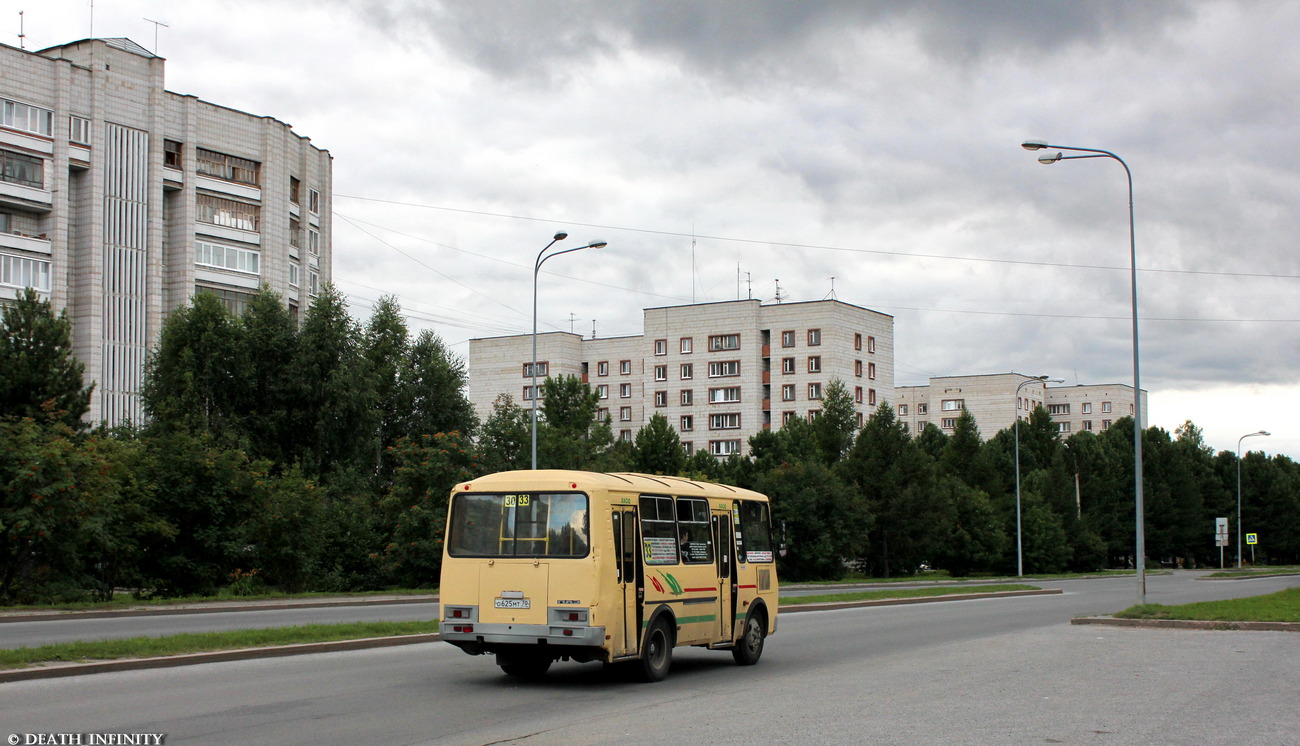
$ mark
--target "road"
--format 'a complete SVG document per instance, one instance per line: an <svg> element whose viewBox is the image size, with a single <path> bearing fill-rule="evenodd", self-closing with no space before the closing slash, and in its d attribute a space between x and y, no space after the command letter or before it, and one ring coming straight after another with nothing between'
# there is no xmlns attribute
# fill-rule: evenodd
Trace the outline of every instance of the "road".
<svg viewBox="0 0 1300 746"><path fill-rule="evenodd" d="M652 685L631 683L592 664L560 664L540 683L521 684L500 674L490 660L437 644L0 684L0 735L35 733L167 733L166 744L295 744L520 743L535 744L656 743L916 743L1293 744L1300 738L1300 634L1277 632L1197 632L1070 626L1071 616L1114 610L1132 604L1134 581L1112 579L1062 582L1063 595L965 601L783 615L760 664L752 668L737 668L726 653L680 650L667 681ZM1169 603L1260 594L1300 584L1300 578L1206 583L1180 574L1148 578L1151 601Z"/></svg>

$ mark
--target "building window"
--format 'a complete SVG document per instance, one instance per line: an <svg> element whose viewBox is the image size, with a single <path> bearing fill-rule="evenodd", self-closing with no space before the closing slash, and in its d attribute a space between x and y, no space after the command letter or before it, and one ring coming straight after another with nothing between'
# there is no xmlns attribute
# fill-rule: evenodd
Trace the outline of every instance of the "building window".
<svg viewBox="0 0 1300 746"><path fill-rule="evenodd" d="M522 397L523 401L531 401L533 398L533 386L524 386L523 388Z"/></svg>
<svg viewBox="0 0 1300 746"><path fill-rule="evenodd" d="M199 192L196 197L196 217L199 222L230 228L254 232L259 230L260 209L258 205L241 202Z"/></svg>
<svg viewBox="0 0 1300 746"><path fill-rule="evenodd" d="M856 425L859 430L864 426L864 416L862 412L856 412ZM908 423L901 423L903 428L904 432L908 431Z"/></svg>
<svg viewBox="0 0 1300 746"><path fill-rule="evenodd" d="M308 292L311 296L315 296L319 290L319 280L320 276L318 270L310 270L308 274Z"/></svg>
<svg viewBox="0 0 1300 746"><path fill-rule="evenodd" d="M549 363L546 361L540 361L536 363L536 373L538 377L546 377L549 373ZM527 378L531 378L534 372L533 367L533 363L524 363L522 367L523 371L523 377Z"/></svg>
<svg viewBox="0 0 1300 746"><path fill-rule="evenodd" d="M862 348L862 340L863 338L861 333L854 333L854 349L860 351Z"/></svg>
<svg viewBox="0 0 1300 746"><path fill-rule="evenodd" d="M255 275L260 273L260 252L215 244L203 241L195 241L195 263L199 265L232 270Z"/></svg>
<svg viewBox="0 0 1300 746"><path fill-rule="evenodd" d="M1057 429L1059 433L1067 433L1071 432L1071 423L1067 421L1068 422L1061 422L1056 424L1058 425Z"/></svg>
<svg viewBox="0 0 1300 746"><path fill-rule="evenodd" d="M681 444L685 454L689 457L689 456L693 455L694 451L693 442L687 441L682 441Z"/></svg>
<svg viewBox="0 0 1300 746"><path fill-rule="evenodd" d="M787 384L782 386L782 401L795 401L796 389L794 384Z"/></svg>
<svg viewBox="0 0 1300 746"><path fill-rule="evenodd" d="M680 350L681 354L688 354L692 353L693 343L693 339L689 337L680 338Z"/></svg>
<svg viewBox="0 0 1300 746"><path fill-rule="evenodd" d="M667 391L654 391L654 407L666 407L668 399Z"/></svg>
<svg viewBox="0 0 1300 746"><path fill-rule="evenodd" d="M602 407L597 409L597 421L602 422L610 422L610 413L608 407Z"/></svg>
<svg viewBox="0 0 1300 746"><path fill-rule="evenodd" d="M875 389L868 389L868 402L867 402L869 406L877 406L877 397Z"/></svg>
<svg viewBox="0 0 1300 746"><path fill-rule="evenodd" d="M724 388L713 388L709 389L709 404L724 403L735 403L741 401L741 387L726 387Z"/></svg>
<svg viewBox="0 0 1300 746"><path fill-rule="evenodd" d="M873 362L869 362L867 368L868 366L868 379L872 380L876 380L876 364Z"/></svg>
<svg viewBox="0 0 1300 746"><path fill-rule="evenodd" d="M291 175L289 182L289 199L292 204L299 206L300 202L301 182L298 178Z"/></svg>
<svg viewBox="0 0 1300 746"><path fill-rule="evenodd" d="M681 415L679 423L679 430L682 432L689 432L693 431L693 415Z"/></svg>
<svg viewBox="0 0 1300 746"><path fill-rule="evenodd" d="M667 381L667 365L658 365L654 367L654 381Z"/></svg>
<svg viewBox="0 0 1300 746"><path fill-rule="evenodd" d="M1093 431L1093 425L1091 420L1085 420L1081 422L1081 429L1084 431Z"/></svg>
<svg viewBox="0 0 1300 746"><path fill-rule="evenodd" d="M810 356L807 361L808 373L817 373L821 372L821 356Z"/></svg>
<svg viewBox="0 0 1300 746"><path fill-rule="evenodd" d="M796 361L794 357L782 358L782 370L783 374L792 374L796 372Z"/></svg>
<svg viewBox="0 0 1300 746"><path fill-rule="evenodd" d="M597 394L599 399L603 400L608 399L609 393L609 386L605 384L601 384L596 387Z"/></svg>
<svg viewBox="0 0 1300 746"><path fill-rule="evenodd" d="M256 186L260 184L260 164L256 161L200 148L196 148L196 169L198 174L217 178L238 183Z"/></svg>
<svg viewBox="0 0 1300 746"><path fill-rule="evenodd" d="M90 145L91 141L91 124L90 120L73 115L69 117L69 140L74 143L85 145Z"/></svg>
<svg viewBox="0 0 1300 746"><path fill-rule="evenodd" d="M948 400L942 400L941 405L941 410L945 412L960 411L964 410L964 399L952 399Z"/></svg>
<svg viewBox="0 0 1300 746"><path fill-rule="evenodd" d="M728 334L726 335L714 335L709 337L709 351L723 351L736 350L740 349L740 334Z"/></svg>
<svg viewBox="0 0 1300 746"><path fill-rule="evenodd" d="M717 361L709 363L709 377L732 377L740 375L739 367L740 365L739 361Z"/></svg>
<svg viewBox="0 0 1300 746"><path fill-rule="evenodd" d="M196 285L195 293L203 292L210 293L218 297L229 312L235 316L242 316L247 309L254 296L250 293L219 288Z"/></svg>
<svg viewBox="0 0 1300 746"><path fill-rule="evenodd" d="M47 292L51 291L51 262L26 257L4 254L0 254L0 285L21 288L31 287L36 290Z"/></svg>
<svg viewBox="0 0 1300 746"><path fill-rule="evenodd" d="M782 331L782 347L788 348L795 346L795 332L792 330Z"/></svg>
<svg viewBox="0 0 1300 746"><path fill-rule="evenodd" d="M807 418L808 422L813 422L818 419L821 415L821 409L810 409L807 414Z"/></svg>
<svg viewBox="0 0 1300 746"><path fill-rule="evenodd" d="M620 407L620 421L626 422L631 421L632 417L632 408L629 406Z"/></svg>
<svg viewBox="0 0 1300 746"><path fill-rule="evenodd" d="M693 378L693 365L688 363L686 364L681 364L680 369L680 380L689 380Z"/></svg>
<svg viewBox="0 0 1300 746"><path fill-rule="evenodd" d="M1111 426L1112 422L1111 420L1102 420L1102 429L1103 431L1107 430Z"/></svg>
<svg viewBox="0 0 1300 746"><path fill-rule="evenodd" d="M1104 401L1106 402L1102 402L1102 413L1112 413L1112 403L1108 401Z"/></svg>
<svg viewBox="0 0 1300 746"><path fill-rule="evenodd" d="M740 413L722 413L709 415L709 430L738 429L741 427Z"/></svg>
<svg viewBox="0 0 1300 746"><path fill-rule="evenodd" d="M793 411L784 411L782 414L782 425L785 426L790 424L794 420L797 415L797 413Z"/></svg>
<svg viewBox="0 0 1300 746"><path fill-rule="evenodd" d="M904 417L908 416L908 404L899 404L898 407L898 414L900 417Z"/></svg>
<svg viewBox="0 0 1300 746"><path fill-rule="evenodd" d="M164 140L164 164L166 167L179 170L183 168L183 146L181 142L170 140Z"/></svg>
<svg viewBox="0 0 1300 746"><path fill-rule="evenodd" d="M710 453L715 456L722 457L738 454L740 450L740 440L724 440L720 441L709 441Z"/></svg>
<svg viewBox="0 0 1300 746"><path fill-rule="evenodd" d="M941 427L944 429L955 429L956 418L941 418Z"/></svg>
<svg viewBox="0 0 1300 746"><path fill-rule="evenodd" d="M818 382L808 383L808 396L809 400L820 400L822 395L821 384Z"/></svg>
<svg viewBox="0 0 1300 746"><path fill-rule="evenodd" d="M44 189L44 161L40 158L7 151L0 151L0 178L4 181L40 189Z"/></svg>
<svg viewBox="0 0 1300 746"><path fill-rule="evenodd" d="M3 103L2 124L6 127L31 132L49 137L53 137L53 111L5 99L0 99Z"/></svg>
<svg viewBox="0 0 1300 746"><path fill-rule="evenodd" d="M290 261L288 266L289 270L289 285L293 287L299 287L301 270L300 265L295 261Z"/></svg>
<svg viewBox="0 0 1300 746"><path fill-rule="evenodd" d="M874 354L876 351L875 338L872 336L867 336L867 349L868 353Z"/></svg>
<svg viewBox="0 0 1300 746"><path fill-rule="evenodd" d="M917 413L919 416L928 415L928 404L924 403L918 403L917 408Z"/></svg>
<svg viewBox="0 0 1300 746"><path fill-rule="evenodd" d="M693 403L693 389L685 389L680 391L680 402L682 406L691 406Z"/></svg>
<svg viewBox="0 0 1300 746"><path fill-rule="evenodd" d="M315 189L309 189L308 193L309 211L313 214L319 214L320 210L320 192Z"/></svg>
<svg viewBox="0 0 1300 746"><path fill-rule="evenodd" d="M864 399L864 388L858 385L855 389L855 403L862 403Z"/></svg>
<svg viewBox="0 0 1300 746"><path fill-rule="evenodd" d="M1066 403L1064 404L1050 404L1048 408L1051 415L1070 415L1070 404Z"/></svg>
<svg viewBox="0 0 1300 746"><path fill-rule="evenodd" d="M296 248L301 248L301 237L302 233L300 220L291 216L289 220L290 225L289 230L289 246Z"/></svg>
<svg viewBox="0 0 1300 746"><path fill-rule="evenodd" d="M620 363L620 375L630 375L632 371L632 366L630 360L621 360Z"/></svg>
<svg viewBox="0 0 1300 746"><path fill-rule="evenodd" d="M602 361L597 363L597 376L607 376L609 372L609 367L607 361Z"/></svg>
<svg viewBox="0 0 1300 746"><path fill-rule="evenodd" d="M624 383L620 385L620 398L631 398L632 394L632 387L630 383Z"/></svg>
<svg viewBox="0 0 1300 746"><path fill-rule="evenodd" d="M632 442L633 438L632 431L629 429L620 430L619 440L623 442Z"/></svg>
<svg viewBox="0 0 1300 746"><path fill-rule="evenodd" d="M315 256L319 256L320 252L320 235L318 231L309 228L307 232L308 238L308 247L310 255Z"/></svg>
<svg viewBox="0 0 1300 746"><path fill-rule="evenodd" d="M1083 402L1081 405L1081 414L1092 414L1092 407L1091 402Z"/></svg>
<svg viewBox="0 0 1300 746"><path fill-rule="evenodd" d="M662 356L667 354L667 339L659 339L654 341L654 356Z"/></svg>
<svg viewBox="0 0 1300 746"><path fill-rule="evenodd" d="M856 377L862 377L863 371L863 365L861 360L855 360L854 367L854 373Z"/></svg>
<svg viewBox="0 0 1300 746"><path fill-rule="evenodd" d="M810 329L807 333L808 346L816 346L821 344L821 333L820 329Z"/></svg>

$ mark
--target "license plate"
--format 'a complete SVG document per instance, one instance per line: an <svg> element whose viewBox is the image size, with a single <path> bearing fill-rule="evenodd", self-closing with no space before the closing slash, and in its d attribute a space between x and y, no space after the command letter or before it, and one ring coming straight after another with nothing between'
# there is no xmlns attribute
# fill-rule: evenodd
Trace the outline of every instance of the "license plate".
<svg viewBox="0 0 1300 746"><path fill-rule="evenodd" d="M494 600L494 608L509 609L530 609L530 599L508 599L498 598Z"/></svg>

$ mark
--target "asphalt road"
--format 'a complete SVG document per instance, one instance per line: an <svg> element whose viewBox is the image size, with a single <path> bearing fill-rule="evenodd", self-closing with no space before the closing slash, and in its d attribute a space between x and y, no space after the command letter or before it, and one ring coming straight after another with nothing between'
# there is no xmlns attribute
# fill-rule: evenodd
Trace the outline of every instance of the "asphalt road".
<svg viewBox="0 0 1300 746"><path fill-rule="evenodd" d="M965 601L783 615L759 665L737 668L725 652L679 650L668 680L654 685L632 683L593 664L558 664L543 682L521 684L500 674L490 658L468 656L445 643L0 684L0 738L31 733L167 733L166 744L292 744L525 743L529 744L662 743L873 743L1296 744L1300 737L1300 634L1280 632L1200 632L1070 626L1071 616L1115 610L1133 603L1133 580L1093 580L1062 582L1063 595ZM1165 603L1260 594L1300 584L1297 578L1207 583L1182 575L1149 577L1150 600Z"/></svg>

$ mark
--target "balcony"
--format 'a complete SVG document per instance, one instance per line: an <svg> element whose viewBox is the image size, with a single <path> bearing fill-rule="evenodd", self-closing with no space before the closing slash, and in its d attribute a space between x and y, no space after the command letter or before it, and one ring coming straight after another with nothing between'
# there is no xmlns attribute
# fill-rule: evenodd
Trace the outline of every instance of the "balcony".
<svg viewBox="0 0 1300 746"><path fill-rule="evenodd" d="M0 248L6 248L30 252L40 253L48 255L52 253L51 242L45 235L36 236L14 233L0 233Z"/></svg>

